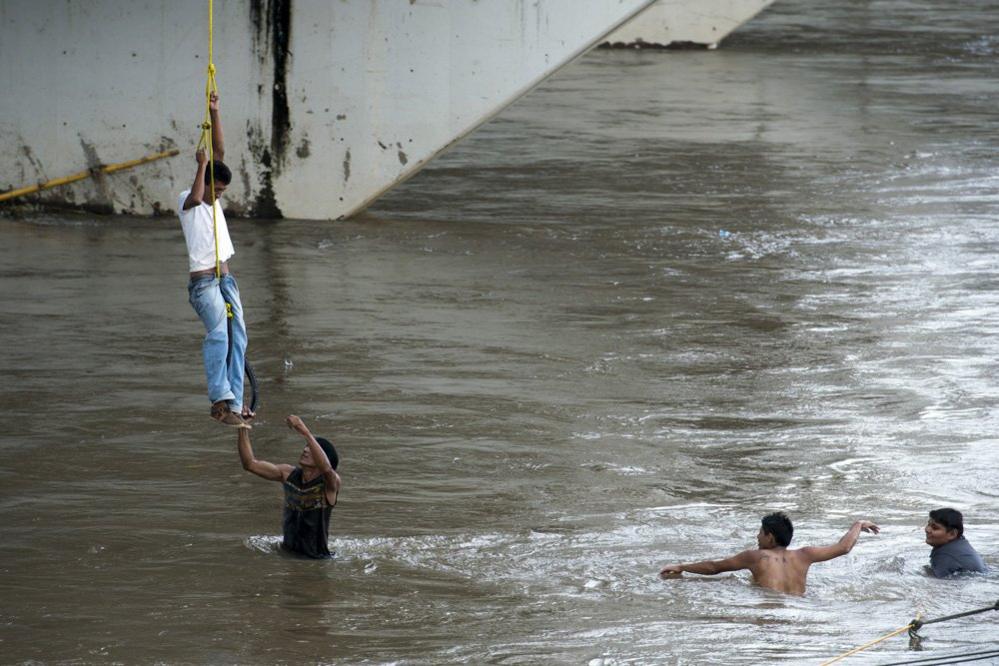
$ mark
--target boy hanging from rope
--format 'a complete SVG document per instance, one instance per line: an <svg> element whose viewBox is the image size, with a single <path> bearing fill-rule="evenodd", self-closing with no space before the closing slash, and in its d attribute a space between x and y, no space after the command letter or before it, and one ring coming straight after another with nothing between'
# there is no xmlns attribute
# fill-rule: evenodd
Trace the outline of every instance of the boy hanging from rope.
<svg viewBox="0 0 999 666"><path fill-rule="evenodd" d="M180 193L178 213L187 245L190 275L188 289L190 302L207 330L203 345L203 356L212 418L226 425L247 429L254 414L243 406L244 361L247 338L238 286L227 262L234 254L224 214L218 199L231 181L231 171L222 161L225 152L217 91L209 94L208 106L211 134L210 157L200 145L196 152L197 171L191 188Z"/></svg>

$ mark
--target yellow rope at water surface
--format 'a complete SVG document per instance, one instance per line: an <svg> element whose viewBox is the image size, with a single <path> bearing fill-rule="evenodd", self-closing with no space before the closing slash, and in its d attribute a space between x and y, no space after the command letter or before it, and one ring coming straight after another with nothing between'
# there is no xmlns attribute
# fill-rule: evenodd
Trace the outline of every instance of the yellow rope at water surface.
<svg viewBox="0 0 999 666"><path fill-rule="evenodd" d="M216 216L216 207L214 169L214 162L210 105L212 93L218 94L218 89L215 77L215 67L213 61L213 0L208 0L208 43L207 52L208 60L205 93L205 111L204 120L201 126L201 135L197 149L205 148L207 152L210 180L209 181L209 193L212 203L212 211L213 229L215 241L216 271L216 279L221 279L220 262L218 242L218 232ZM227 313L230 307L227 303Z"/></svg>
<svg viewBox="0 0 999 666"><path fill-rule="evenodd" d="M915 621L900 628L858 647L848 651L842 654L822 663L821 666L827 666L854 654L858 653L883 641L907 631L915 625Z"/></svg>

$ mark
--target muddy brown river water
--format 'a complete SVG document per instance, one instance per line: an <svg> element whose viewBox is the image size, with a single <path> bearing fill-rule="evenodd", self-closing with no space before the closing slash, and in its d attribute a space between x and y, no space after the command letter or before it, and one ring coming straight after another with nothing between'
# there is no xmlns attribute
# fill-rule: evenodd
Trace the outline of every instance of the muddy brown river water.
<svg viewBox="0 0 999 666"><path fill-rule="evenodd" d="M294 412L341 448L344 489L331 526L332 562L299 561L279 553L281 487L249 476L239 467L233 434L208 420L200 360L200 325L187 303L184 240L176 220L40 214L0 221L0 663L354 663L815 664L905 624L918 612L933 617L989 605L999 599L999 573L945 582L926 577L925 512L946 504L965 511L968 539L999 568L997 397L999 250L996 110L999 93L999 12L993 2L781 0L714 52L595 51L560 73L355 220L339 223L251 220L230 223L263 409L252 437L261 458L292 463L301 447L281 421ZM753 545L760 515L777 508L793 516L797 546L835 541L857 517L879 522L882 535L863 535L851 555L813 568L804 598L759 590L742 574L659 582L662 563L727 555ZM927 652L914 654L899 637L846 662L870 664L999 648L999 612L924 628Z"/></svg>

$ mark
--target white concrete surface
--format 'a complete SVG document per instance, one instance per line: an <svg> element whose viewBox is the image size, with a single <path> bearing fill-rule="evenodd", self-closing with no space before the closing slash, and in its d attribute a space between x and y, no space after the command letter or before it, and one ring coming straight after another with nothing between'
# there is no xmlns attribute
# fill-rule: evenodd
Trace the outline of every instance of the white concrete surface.
<svg viewBox="0 0 999 666"><path fill-rule="evenodd" d="M684 0L658 0L656 3L610 35L604 42L614 45L644 45L667 46L671 44L696 44L715 49L720 41L771 4L775 0L702 0L695 2Z"/></svg>
<svg viewBox="0 0 999 666"><path fill-rule="evenodd" d="M337 0L215 0L215 54L227 153L235 178L226 195L226 207L234 213L334 220L361 210L386 189L412 175L428 161L649 5L651 0L587 0L584 12L578 0ZM72 173L91 165L128 160L176 145L182 156L42 193L43 201L140 214L171 213L194 173L193 152L202 115L206 56L206 2L199 0L90 0L81 3L46 0L3 0L0 9L0 191ZM294 11L283 19L277 10L290 5Z"/></svg>

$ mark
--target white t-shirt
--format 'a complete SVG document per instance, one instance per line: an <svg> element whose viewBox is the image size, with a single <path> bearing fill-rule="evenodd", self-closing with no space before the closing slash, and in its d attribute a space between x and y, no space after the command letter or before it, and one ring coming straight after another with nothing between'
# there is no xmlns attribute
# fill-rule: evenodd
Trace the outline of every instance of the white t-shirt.
<svg viewBox="0 0 999 666"><path fill-rule="evenodd" d="M216 267L215 239L215 228L213 224L212 207L204 202L187 210L183 206L190 192L189 188L179 195L178 212L187 245L189 260L189 271L193 272ZM218 258L220 262L226 261L234 255L234 249L230 239L226 222L220 203L217 198L214 205L218 235Z"/></svg>

